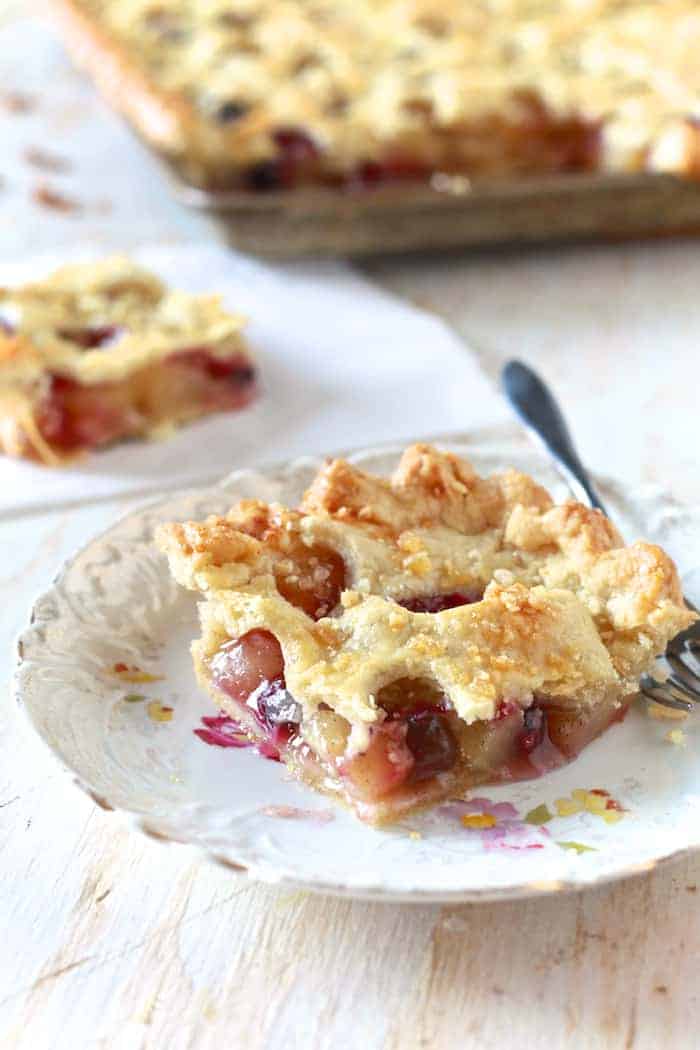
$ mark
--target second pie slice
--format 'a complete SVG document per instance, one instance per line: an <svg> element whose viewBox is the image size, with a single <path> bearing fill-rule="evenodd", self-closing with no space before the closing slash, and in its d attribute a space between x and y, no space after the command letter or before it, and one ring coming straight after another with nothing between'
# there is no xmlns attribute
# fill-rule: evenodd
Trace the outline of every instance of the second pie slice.
<svg viewBox="0 0 700 1050"><path fill-rule="evenodd" d="M280 758L298 779L349 804L362 820L384 823L485 782L501 782L538 776L574 758L585 746L626 713L641 677L670 639L694 619L684 606L675 566L660 548L642 542L625 547L613 525L601 514L571 501L559 506L529 476L512 471L481 479L466 461L422 444L407 449L391 481L363 473L340 459L325 465L296 509L245 500L224 516L160 527L158 540L178 581L202 594L202 637L192 646L197 675L220 709L268 756Z"/></svg>
<svg viewBox="0 0 700 1050"><path fill-rule="evenodd" d="M242 334L243 318L226 312L217 295L192 295L168 288L154 275L125 258L113 257L96 262L65 266L43 280L17 288L0 288L0 449L7 454L56 465L80 454L127 438L162 435L181 424L207 414L244 408L255 395L255 369Z"/></svg>

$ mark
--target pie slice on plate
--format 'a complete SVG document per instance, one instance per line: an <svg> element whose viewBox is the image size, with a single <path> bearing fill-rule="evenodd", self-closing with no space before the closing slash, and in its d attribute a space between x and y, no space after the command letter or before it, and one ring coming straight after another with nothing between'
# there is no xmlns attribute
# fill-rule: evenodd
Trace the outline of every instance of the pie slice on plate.
<svg viewBox="0 0 700 1050"><path fill-rule="evenodd" d="M42 281L14 289L0 289L0 448L7 454L56 464L78 454L128 437L162 435L177 425L208 413L235 410L247 405L255 393L255 370L241 333L244 320L225 311L216 296L195 296L167 289L155 276L119 257L99 262L67 266Z"/></svg>
<svg viewBox="0 0 700 1050"><path fill-rule="evenodd" d="M606 728L624 717L642 675L674 635L695 619L684 606L676 568L661 548L641 542L625 547L614 526L602 514L571 501L558 506L530 477L512 470L487 478L479 477L465 460L423 444L407 448L391 481L363 473L341 459L326 463L296 509L244 500L223 517L160 527L157 539L178 582L201 593L202 637L192 646L197 676L216 704L267 757L279 757L296 778L347 803L364 821L389 822L478 784L536 777L570 760Z"/></svg>

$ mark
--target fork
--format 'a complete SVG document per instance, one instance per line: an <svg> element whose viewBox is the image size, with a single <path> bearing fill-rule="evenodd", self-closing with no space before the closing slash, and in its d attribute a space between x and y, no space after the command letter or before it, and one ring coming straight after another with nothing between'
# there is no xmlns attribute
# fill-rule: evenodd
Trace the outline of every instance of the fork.
<svg viewBox="0 0 700 1050"><path fill-rule="evenodd" d="M563 415L552 393L541 378L528 366L516 359L505 364L501 376L501 384L507 398L527 430L543 447L577 499L581 502L609 516L592 480L579 458ZM700 700L700 619L670 641L665 653L657 659L658 677L646 672L640 680L640 691L646 698L664 706L689 712ZM685 605L695 613L699 610L685 597Z"/></svg>

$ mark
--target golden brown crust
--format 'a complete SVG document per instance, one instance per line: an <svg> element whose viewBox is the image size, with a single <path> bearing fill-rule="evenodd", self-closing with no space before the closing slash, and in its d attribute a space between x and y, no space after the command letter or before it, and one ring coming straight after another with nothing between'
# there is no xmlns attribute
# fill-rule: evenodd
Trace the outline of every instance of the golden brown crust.
<svg viewBox="0 0 700 1050"><path fill-rule="evenodd" d="M643 0L600 0L586 5L574 0L547 0L534 6L526 0L502 0L485 6L450 0L436 13L432 0L372 4L369 0L322 0L316 5L262 0L255 6L214 0L52 0L78 61L89 68L102 90L148 141L177 161L194 183L229 186L245 169L279 156L276 133L292 127L311 137L320 154L311 176L349 175L368 163L415 167L424 176L436 171L496 175L542 171L650 168L696 174L700 171L696 54L700 36L692 0L670 0L662 6ZM217 117L227 105L230 117Z"/></svg>
<svg viewBox="0 0 700 1050"><path fill-rule="evenodd" d="M192 585L196 588L206 589L223 588L243 585L251 582L253 565L260 567L267 556L263 545L257 540L240 531L232 522L222 518L212 518L202 523L190 522L168 526L160 531L161 548L172 561L185 561Z"/></svg>
<svg viewBox="0 0 700 1050"><path fill-rule="evenodd" d="M204 635L197 651L203 660L226 639L262 627L276 634L284 651L286 679L295 698L310 709L325 701L352 723L376 719L376 690L399 677L427 677L437 682L465 721L492 717L500 696L528 703L536 691L567 697L595 699L616 682L625 696L671 638L695 618L684 608L676 567L660 548L641 542L625 547L616 529L601 513L572 502L557 507L532 479L513 471L487 479L478 477L469 463L425 445L409 447L390 481L365 474L342 460L325 464L304 497L299 512L249 501L208 522L163 526L157 538L179 582L208 596L202 610ZM294 565L301 545L314 549L321 544L343 556L346 589L334 613L316 623L280 595L278 566L284 560ZM484 595L483 600L433 614L411 611L398 603L459 590Z"/></svg>
<svg viewBox="0 0 700 1050"><path fill-rule="evenodd" d="M108 30L82 10L80 3L73 0L52 0L51 8L77 63L89 73L105 96L134 126L147 142L168 153L182 153L186 144L186 130L191 120L187 106L178 94L157 90L146 74L129 56L127 51Z"/></svg>
<svg viewBox="0 0 700 1050"><path fill-rule="evenodd" d="M551 502L547 494L529 478L515 471L490 479L480 478L467 462L448 452L436 457L434 448L424 444L416 444L407 449L390 481L366 475L342 460L329 461L321 470L304 497L300 509L309 514L322 513L341 520L375 525L396 535L407 529L440 525L470 533L481 532L500 523L506 507L519 503L527 507L547 506Z"/></svg>

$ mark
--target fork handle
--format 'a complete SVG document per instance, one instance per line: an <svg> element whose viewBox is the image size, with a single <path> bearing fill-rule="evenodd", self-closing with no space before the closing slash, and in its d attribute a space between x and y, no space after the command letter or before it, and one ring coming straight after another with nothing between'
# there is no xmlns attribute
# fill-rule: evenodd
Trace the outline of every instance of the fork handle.
<svg viewBox="0 0 700 1050"><path fill-rule="evenodd" d="M505 365L501 377L502 387L508 399L527 429L543 446L579 501L600 510L607 515L606 509L576 451L564 417L553 395L542 379L530 367L514 359Z"/></svg>

